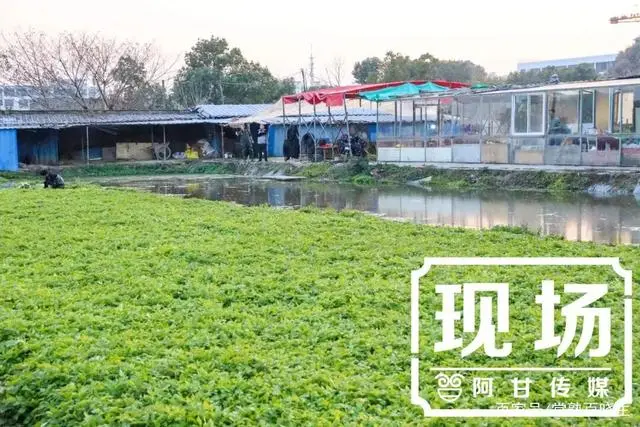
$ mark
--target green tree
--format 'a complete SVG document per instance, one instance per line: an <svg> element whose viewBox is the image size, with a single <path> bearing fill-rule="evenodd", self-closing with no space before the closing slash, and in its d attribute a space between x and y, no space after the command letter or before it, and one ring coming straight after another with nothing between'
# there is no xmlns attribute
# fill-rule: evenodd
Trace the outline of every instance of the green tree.
<svg viewBox="0 0 640 427"><path fill-rule="evenodd" d="M616 77L626 77L640 74L640 36L634 40L632 45L617 55L614 66L610 74Z"/></svg>
<svg viewBox="0 0 640 427"><path fill-rule="evenodd" d="M487 78L486 70L481 66L467 60L441 60L436 63L432 76L438 79L453 81L476 83L479 82L484 82Z"/></svg>
<svg viewBox="0 0 640 427"><path fill-rule="evenodd" d="M366 83L398 81L443 79L447 80L469 82L476 82L485 81L488 77L484 68L470 61L448 60L439 60L431 54L426 53L414 59L396 52L388 51L383 59L372 57L367 58L355 64L352 74L358 83Z"/></svg>
<svg viewBox="0 0 640 427"><path fill-rule="evenodd" d="M386 54L383 60L381 68L381 74L380 78L382 82L404 81L411 80L413 73L413 61L410 57L389 50Z"/></svg>
<svg viewBox="0 0 640 427"><path fill-rule="evenodd" d="M382 59L375 57L368 57L361 61L355 63L354 68L352 74L356 82L360 84L375 83L379 81L379 76L382 63Z"/></svg>
<svg viewBox="0 0 640 427"><path fill-rule="evenodd" d="M174 81L173 98L177 104L187 107L205 103L266 103L273 102L283 95L295 91L294 82L290 79L281 80L273 76L267 68L255 62L246 60L239 49L230 47L225 39L213 37L206 40L199 40L185 56L185 65L178 73Z"/></svg>
<svg viewBox="0 0 640 427"><path fill-rule="evenodd" d="M523 85L540 84L548 83L553 75L556 74L561 82L584 81L596 80L598 76L592 64L584 64L580 64L574 67L568 68L547 67L541 70L531 70L515 72L510 73L507 77L506 82L510 84L519 84Z"/></svg>

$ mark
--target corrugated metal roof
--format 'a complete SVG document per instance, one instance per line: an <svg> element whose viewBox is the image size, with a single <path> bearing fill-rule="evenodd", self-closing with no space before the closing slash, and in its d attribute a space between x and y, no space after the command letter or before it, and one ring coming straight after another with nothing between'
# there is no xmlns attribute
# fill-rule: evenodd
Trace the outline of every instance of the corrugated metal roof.
<svg viewBox="0 0 640 427"><path fill-rule="evenodd" d="M499 95L508 94L546 92L580 90L591 90L601 88L605 89L610 88L640 87L640 78L634 77L632 78L625 78L609 80L583 81L553 84L531 85L508 87L500 87L477 90L467 89L450 91L425 95L421 95L419 99L429 99L446 98L460 96Z"/></svg>
<svg viewBox="0 0 640 427"><path fill-rule="evenodd" d="M221 104L217 105L215 104L207 104L205 105L200 105L196 107L196 111L207 118L234 118L251 116L259 113L272 106L272 104Z"/></svg>
<svg viewBox="0 0 640 427"><path fill-rule="evenodd" d="M597 81L588 81L564 83L552 84L535 87L531 87L483 92L487 94L524 93L527 92L539 92L560 91L584 89L611 88L634 86L640 86L640 78L630 78L628 79L607 80Z"/></svg>
<svg viewBox="0 0 640 427"><path fill-rule="evenodd" d="M47 128L57 129L80 126L134 125L208 123L213 122L196 112L180 111L60 111L55 112L45 111L25 111L21 112L0 113L0 129L24 129Z"/></svg>
<svg viewBox="0 0 640 427"><path fill-rule="evenodd" d="M376 123L376 116L374 111L374 114L353 114L349 113L348 119L350 123ZM286 116L286 124L296 124L299 122L306 124L313 123L315 117L307 115L301 116ZM380 123L394 122L394 115L380 113L378 119ZM269 124L283 124L282 116L275 117L264 119L263 122ZM345 123L345 118L344 114L332 114L331 118L333 122ZM329 115L320 115L318 114L315 119L316 122L325 124L329 122Z"/></svg>

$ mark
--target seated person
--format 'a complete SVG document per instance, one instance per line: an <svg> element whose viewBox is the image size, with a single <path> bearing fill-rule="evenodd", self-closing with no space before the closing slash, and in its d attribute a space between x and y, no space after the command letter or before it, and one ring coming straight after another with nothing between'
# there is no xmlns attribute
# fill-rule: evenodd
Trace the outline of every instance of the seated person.
<svg viewBox="0 0 640 427"><path fill-rule="evenodd" d="M560 118L555 116L555 111L551 109L550 114L549 130L548 131L549 135L568 135L572 133L570 128L566 125L566 119ZM561 145L565 140L565 136L559 136L555 137L549 136L549 145Z"/></svg>
<svg viewBox="0 0 640 427"><path fill-rule="evenodd" d="M41 171L41 175L45 177L44 182L44 188L49 188L49 187L57 189L58 188L64 188L64 181L62 177L58 174L45 169Z"/></svg>

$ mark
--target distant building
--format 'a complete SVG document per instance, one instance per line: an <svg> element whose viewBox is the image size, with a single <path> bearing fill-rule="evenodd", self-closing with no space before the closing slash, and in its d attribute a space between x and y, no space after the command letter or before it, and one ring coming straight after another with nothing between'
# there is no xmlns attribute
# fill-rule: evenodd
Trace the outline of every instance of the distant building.
<svg viewBox="0 0 640 427"><path fill-rule="evenodd" d="M25 111L31 109L32 96L29 95L30 88L23 86L3 85L5 86L0 86L0 110L3 111L11 110L16 111Z"/></svg>
<svg viewBox="0 0 640 427"><path fill-rule="evenodd" d="M581 57L539 61L518 63L517 68L518 71L530 71L534 70L538 71L547 67L568 68L572 68L585 63L592 65L597 73L603 74L609 71L613 66L616 60L617 54L608 54L604 55Z"/></svg>
<svg viewBox="0 0 640 427"><path fill-rule="evenodd" d="M49 89L48 100L46 106L42 101L42 95L37 89L31 86L19 85L0 85L0 111L22 111L51 109L62 110L74 109L78 107L76 103L72 100L75 89L70 85L68 89ZM101 97L96 86L89 86L84 89L83 98L89 101L98 102Z"/></svg>

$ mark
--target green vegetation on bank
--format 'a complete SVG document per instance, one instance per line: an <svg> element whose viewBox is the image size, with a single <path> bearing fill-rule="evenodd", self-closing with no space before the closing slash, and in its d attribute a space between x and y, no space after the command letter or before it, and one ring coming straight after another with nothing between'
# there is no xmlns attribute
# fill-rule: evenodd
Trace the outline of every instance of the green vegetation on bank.
<svg viewBox="0 0 640 427"><path fill-rule="evenodd" d="M421 410L409 403L410 366L409 328L410 272L422 265L424 256L619 256L625 268L640 271L640 248L565 242L557 238L542 238L514 229L483 231L430 227L386 221L353 212L339 213L309 209L294 211L242 207L220 202L173 198L127 190L82 187L59 191L9 189L0 191L0 289L0 425L89 425L424 425ZM535 303L513 296L515 322L535 326ZM469 425L548 425L548 419L524 420L470 420ZM632 409L634 416L620 421L619 426L640 423L637 403ZM532 357L517 348L515 363L526 363ZM553 420L554 425L571 425L581 420ZM430 420L435 425L453 425L453 420ZM590 425L611 425L611 420L591 420ZM539 279L517 275L515 279L524 282ZM464 275L443 280L472 280Z"/></svg>
<svg viewBox="0 0 640 427"><path fill-rule="evenodd" d="M620 194L631 194L640 180L640 172L604 172L600 171L568 172L552 172L528 170L495 170L486 168L470 169L446 169L429 166L423 167L375 164L364 161L355 161L344 163L299 163L235 161L206 162L192 161L172 162L164 163L131 163L101 164L63 167L62 174L65 178L78 178L184 174L217 174L250 176L281 175L295 175L317 180L349 182L361 185L377 185L414 183L436 189L457 190L487 190L485 189L583 192L597 184L611 185L614 191ZM18 173L4 173L0 175L10 179L33 178L35 173L22 172Z"/></svg>

